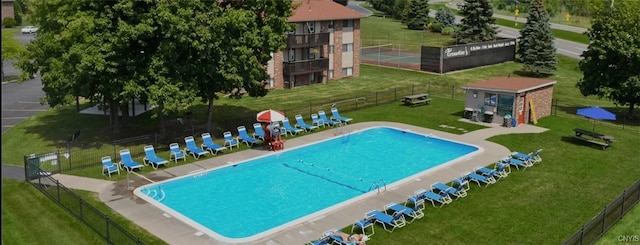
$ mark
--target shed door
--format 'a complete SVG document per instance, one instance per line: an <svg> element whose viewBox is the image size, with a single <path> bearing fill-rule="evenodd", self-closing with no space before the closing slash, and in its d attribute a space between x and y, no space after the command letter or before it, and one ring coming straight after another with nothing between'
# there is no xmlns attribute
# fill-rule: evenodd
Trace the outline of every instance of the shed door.
<svg viewBox="0 0 640 245"><path fill-rule="evenodd" d="M524 124L525 122L525 115L524 110L526 98L525 94L521 96L519 96L517 104L517 120L518 124Z"/></svg>

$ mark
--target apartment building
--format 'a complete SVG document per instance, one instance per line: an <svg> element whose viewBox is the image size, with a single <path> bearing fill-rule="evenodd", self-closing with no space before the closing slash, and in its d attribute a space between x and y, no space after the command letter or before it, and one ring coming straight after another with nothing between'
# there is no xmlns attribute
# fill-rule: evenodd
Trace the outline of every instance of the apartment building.
<svg viewBox="0 0 640 245"><path fill-rule="evenodd" d="M269 63L267 68L270 78L267 85L268 88L292 88L317 83L324 83L347 77L359 77L360 53L361 42L360 37L360 20L364 15L331 0L304 0L292 2L297 7L288 21L295 24L295 31L287 34L287 46L283 51L273 54L273 58Z"/></svg>
<svg viewBox="0 0 640 245"><path fill-rule="evenodd" d="M3 19L7 17L14 18L14 0L2 0L2 19L3 22L5 20Z"/></svg>

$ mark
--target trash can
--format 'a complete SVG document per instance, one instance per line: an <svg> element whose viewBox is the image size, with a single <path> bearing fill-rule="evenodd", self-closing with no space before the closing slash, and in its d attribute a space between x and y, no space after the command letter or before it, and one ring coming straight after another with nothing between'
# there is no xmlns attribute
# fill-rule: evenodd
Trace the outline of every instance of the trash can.
<svg viewBox="0 0 640 245"><path fill-rule="evenodd" d="M463 114L463 117L467 119L471 120L474 110L473 108L465 108L465 110Z"/></svg>
<svg viewBox="0 0 640 245"><path fill-rule="evenodd" d="M493 112L489 111L485 111L484 114L484 122L488 123L492 123L493 117Z"/></svg>

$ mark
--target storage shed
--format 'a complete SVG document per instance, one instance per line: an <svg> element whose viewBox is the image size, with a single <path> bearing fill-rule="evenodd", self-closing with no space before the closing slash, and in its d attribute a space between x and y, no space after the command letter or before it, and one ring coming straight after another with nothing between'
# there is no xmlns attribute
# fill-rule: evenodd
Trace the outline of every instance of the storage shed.
<svg viewBox="0 0 640 245"><path fill-rule="evenodd" d="M519 124L533 122L551 114L553 86L557 81L541 79L520 77L497 77L482 81L463 85L462 88L466 90L465 101L465 108L464 117L474 121L481 121L491 123L499 123L508 126L515 126Z"/></svg>

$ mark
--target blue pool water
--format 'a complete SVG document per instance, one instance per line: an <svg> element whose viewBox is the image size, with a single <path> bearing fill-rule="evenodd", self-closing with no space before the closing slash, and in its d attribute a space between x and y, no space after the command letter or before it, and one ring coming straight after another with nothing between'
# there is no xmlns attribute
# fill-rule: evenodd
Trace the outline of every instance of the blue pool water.
<svg viewBox="0 0 640 245"><path fill-rule="evenodd" d="M276 230L280 226L368 193L376 192L378 186L388 185L442 164L477 151L477 147L387 127L376 127L336 137L317 143L276 153L208 171L145 186L139 189L139 193L146 195L145 199L165 210L185 218L226 239L243 239L264 235Z"/></svg>

